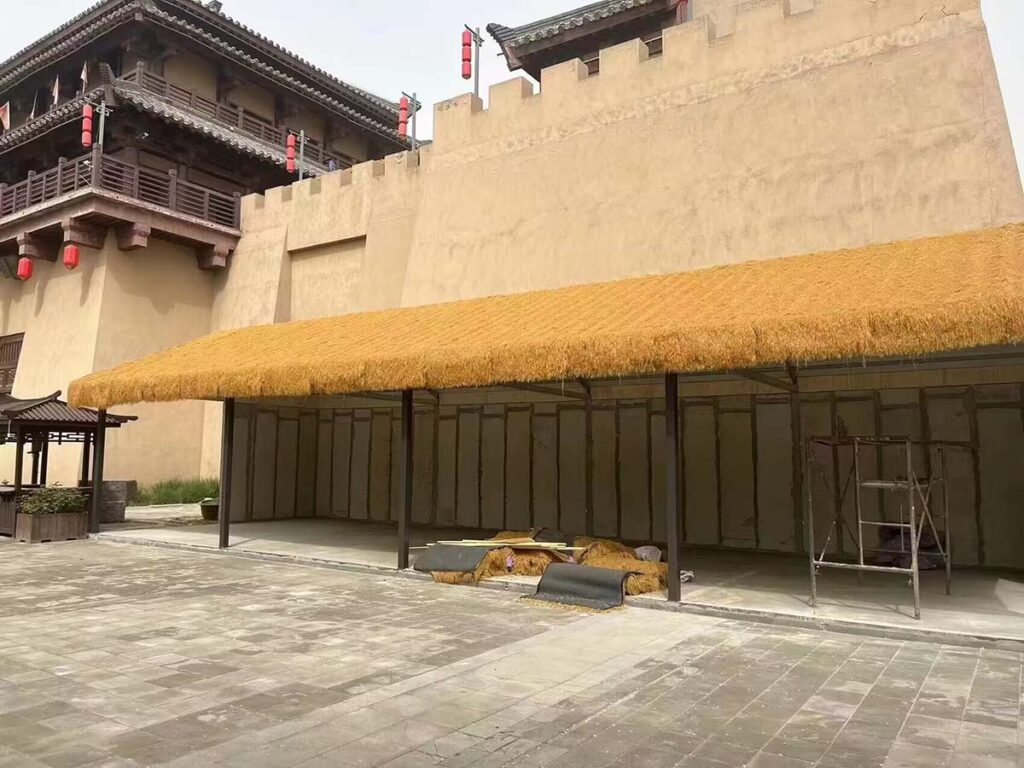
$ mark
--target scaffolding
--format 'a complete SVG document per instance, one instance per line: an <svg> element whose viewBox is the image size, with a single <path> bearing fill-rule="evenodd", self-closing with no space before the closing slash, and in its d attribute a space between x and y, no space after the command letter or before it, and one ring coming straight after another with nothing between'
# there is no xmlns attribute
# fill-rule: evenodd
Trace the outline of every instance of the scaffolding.
<svg viewBox="0 0 1024 768"><path fill-rule="evenodd" d="M821 568L856 570L860 576L865 572L905 574L913 591L915 620L921 618L920 569L922 537L930 531L934 550L927 553L930 557L938 556L945 570L946 595L951 594L951 532L947 454L951 450L970 449L970 444L950 441L916 440L909 437L862 437L831 436L807 438L805 446L805 485L811 588L810 606L817 606L817 576ZM815 545L813 479L818 476L829 491L835 507L825 540L819 552ZM897 451L902 472L891 478L864 479L862 453L865 447L880 452L886 449ZM886 518L884 496L891 494L896 503L896 519L864 519L864 492L878 494L879 515ZM834 537L841 544L844 530L856 545L857 562L828 559ZM882 529L899 533L891 542L899 546L886 548L865 545L865 528L879 534ZM927 472L918 475L914 466L914 448L928 451ZM896 560L894 565L884 565L866 561L866 554L890 556ZM847 499L852 491L854 518L853 525L844 513ZM851 454L849 468L845 475L839 470L842 453ZM936 514L934 501L937 494L942 498L942 514ZM825 468L831 469L831 483Z"/></svg>

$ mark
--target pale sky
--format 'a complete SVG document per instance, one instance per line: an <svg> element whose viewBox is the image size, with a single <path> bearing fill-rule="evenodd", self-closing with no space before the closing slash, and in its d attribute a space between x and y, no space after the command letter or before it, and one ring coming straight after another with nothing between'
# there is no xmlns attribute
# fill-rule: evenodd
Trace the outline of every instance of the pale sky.
<svg viewBox="0 0 1024 768"><path fill-rule="evenodd" d="M491 21L513 26L586 4L587 0L444 0L440 2L401 0L386 3L379 0L224 0L224 12L342 79L388 98L397 99L401 91L416 92L426 106L470 90L460 76L460 35L463 23L483 28ZM1024 172L1024 0L982 0L1019 163ZM0 41L0 60L7 57L89 6L93 0L39 0L33 4L3 0L4 35ZM511 77L498 55L498 47L484 32L487 41L482 58L482 92L490 84ZM420 137L429 136L432 109L421 112Z"/></svg>

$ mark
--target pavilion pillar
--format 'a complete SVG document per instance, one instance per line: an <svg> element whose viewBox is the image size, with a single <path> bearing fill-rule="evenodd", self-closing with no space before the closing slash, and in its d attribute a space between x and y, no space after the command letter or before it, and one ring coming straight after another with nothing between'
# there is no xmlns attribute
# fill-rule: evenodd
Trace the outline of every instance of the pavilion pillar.
<svg viewBox="0 0 1024 768"><path fill-rule="evenodd" d="M37 435L33 435L31 441L31 471L30 484L33 486L40 486L40 468L41 444Z"/></svg>
<svg viewBox="0 0 1024 768"><path fill-rule="evenodd" d="M413 433L414 415L412 390L404 390L402 394L401 421L400 487L402 491L402 500L398 528L398 570L408 569L410 560L409 529L411 523L413 496L413 460L414 440Z"/></svg>
<svg viewBox="0 0 1024 768"><path fill-rule="evenodd" d="M219 498L218 510L219 548L223 550L230 548L231 491L235 409L235 400L231 398L226 398L223 404L223 412Z"/></svg>
<svg viewBox="0 0 1024 768"><path fill-rule="evenodd" d="M95 442L93 454L92 492L89 533L99 533L100 527L105 451L106 409L100 409L97 413L97 426L95 436Z"/></svg>
<svg viewBox="0 0 1024 768"><path fill-rule="evenodd" d="M83 443L81 469L79 487L87 487L89 484L90 450L93 437L88 431L83 434Z"/></svg>
<svg viewBox="0 0 1024 768"><path fill-rule="evenodd" d="M680 560L681 536L681 487L682 483L679 423L679 383L678 374L672 373L665 376L665 452L664 456L666 480L665 498L666 512L665 516L667 528L666 535L668 570L668 601L673 602L681 602L681 564Z"/></svg>
<svg viewBox="0 0 1024 768"><path fill-rule="evenodd" d="M14 492L15 503L16 505L21 494L24 465L24 435L19 427L15 427L16 443L14 486Z"/></svg>
<svg viewBox="0 0 1024 768"><path fill-rule="evenodd" d="M47 485L48 471L49 445L49 433L45 433L42 438L41 449L41 455L39 479L39 484L44 487Z"/></svg>

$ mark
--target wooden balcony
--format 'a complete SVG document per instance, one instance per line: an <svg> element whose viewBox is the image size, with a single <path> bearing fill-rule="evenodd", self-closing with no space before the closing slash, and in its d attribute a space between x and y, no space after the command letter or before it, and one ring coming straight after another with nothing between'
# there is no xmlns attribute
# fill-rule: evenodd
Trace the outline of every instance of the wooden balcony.
<svg viewBox="0 0 1024 768"><path fill-rule="evenodd" d="M283 154L289 129L277 126L263 118L240 107L218 102L199 95L196 91L185 89L170 83L166 79L137 67L123 76L120 81L134 86L189 112L272 146ZM313 140L307 139L305 150L305 161L326 170L333 160L338 168L347 167L350 163L326 152L323 147Z"/></svg>
<svg viewBox="0 0 1024 768"><path fill-rule="evenodd" d="M0 256L11 253L16 242L18 255L51 260L56 258L56 245L73 242L86 247L101 248L108 228L115 227L120 248L127 250L146 246L150 232L166 239L202 247L200 266L207 268L225 266L227 257L239 240L240 194L230 195L180 179L175 171L159 172L102 154L97 147L90 154L69 160L14 185L0 185Z"/></svg>

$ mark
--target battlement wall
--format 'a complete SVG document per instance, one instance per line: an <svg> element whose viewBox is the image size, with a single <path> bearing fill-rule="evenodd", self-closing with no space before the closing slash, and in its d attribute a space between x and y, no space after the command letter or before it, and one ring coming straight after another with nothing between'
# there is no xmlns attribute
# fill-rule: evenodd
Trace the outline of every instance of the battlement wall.
<svg viewBox="0 0 1024 768"><path fill-rule="evenodd" d="M653 58L639 39L601 51L599 73L591 76L579 60L544 69L539 90L521 77L491 87L488 108L470 94L436 105L434 143L414 154L405 153L244 200L242 243L226 278L219 327L522 291L812 252L994 226L1024 218L1024 201L985 26L975 0L696 0L694 21L665 31L662 54ZM330 295L301 287L305 279L344 286Z"/></svg>

